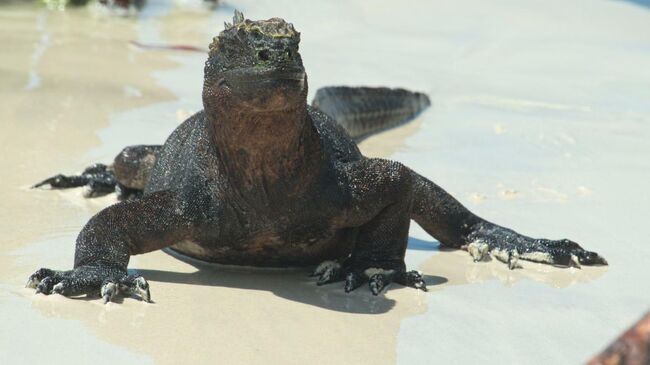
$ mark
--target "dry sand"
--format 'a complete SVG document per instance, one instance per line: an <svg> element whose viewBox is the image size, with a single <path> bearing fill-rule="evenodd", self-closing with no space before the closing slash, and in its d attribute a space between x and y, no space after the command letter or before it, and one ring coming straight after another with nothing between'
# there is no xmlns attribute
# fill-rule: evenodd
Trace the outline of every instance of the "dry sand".
<svg viewBox="0 0 650 365"><path fill-rule="evenodd" d="M576 363L588 359L650 306L649 253L644 227L649 216L650 148L650 10L619 1L521 2L442 1L438 2L348 2L236 1L211 12L190 1L154 1L136 18L109 17L94 8L55 12L19 3L0 5L0 100L0 172L0 231L4 233L0 258L0 363L313 363ZM109 161L123 145L161 142L184 117L199 109L203 54L137 49L128 42L179 43L205 47L232 12L233 4L251 18L285 17L302 32L302 51L312 91L329 84L402 86L430 93L434 106L411 124L365 140L361 147L367 155L389 157L403 162L442 185L480 215L534 236L571 237L610 260L610 268L560 269L527 263L522 270L509 271L499 262L474 264L465 252L444 252L418 227L413 224L406 263L428 275L429 294L394 286L383 296L374 297L364 288L346 296L339 286L316 287L303 270L261 270L221 267L180 260L161 251L132 258L130 266L150 279L155 305L129 299L103 306L100 301L37 295L22 287L28 275L41 266L64 269L72 265L75 235L92 215L115 200L111 197L85 201L78 191L30 191L27 186L54 173L76 171L95 161Z"/></svg>

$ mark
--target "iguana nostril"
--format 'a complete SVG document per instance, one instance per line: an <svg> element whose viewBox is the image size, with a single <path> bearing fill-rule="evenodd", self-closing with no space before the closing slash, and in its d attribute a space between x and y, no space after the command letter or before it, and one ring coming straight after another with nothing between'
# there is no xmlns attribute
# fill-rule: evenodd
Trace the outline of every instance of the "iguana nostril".
<svg viewBox="0 0 650 365"><path fill-rule="evenodd" d="M262 60L263 61L268 61L270 57L269 52L268 50L259 50L257 54L258 59Z"/></svg>

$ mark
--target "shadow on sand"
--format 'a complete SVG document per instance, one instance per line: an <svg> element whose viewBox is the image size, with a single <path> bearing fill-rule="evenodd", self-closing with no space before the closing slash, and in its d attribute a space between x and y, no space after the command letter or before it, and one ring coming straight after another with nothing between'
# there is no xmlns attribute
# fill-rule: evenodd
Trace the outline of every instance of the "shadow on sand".
<svg viewBox="0 0 650 365"><path fill-rule="evenodd" d="M278 297L338 312L365 314L385 314L396 306L395 293L390 292L404 287L397 284L390 285L387 291L377 296L373 296L365 284L348 295L344 291L342 282L321 286L315 284L316 280L309 276L310 268L258 268L222 265L206 263L168 250L163 250L169 255L189 265L190 272L149 269L137 269L139 273L151 281L178 284L222 287L271 292ZM423 274L429 291L438 291L447 286L474 284L490 280L500 280L505 286L510 287L523 280L532 280L556 288L564 288L577 284L589 282L601 276L607 271L607 267L585 267L581 270L562 268L528 262L522 262L523 267L515 270L508 269L506 265L495 260L475 264L465 251L445 249L440 249L438 242L421 240L410 236L408 250L431 251L431 257L424 262L420 268L425 272L435 272L441 276Z"/></svg>
<svg viewBox="0 0 650 365"><path fill-rule="evenodd" d="M137 272L152 282L162 282L189 285L214 286L250 290L268 291L279 297L335 311L351 313L370 314L380 314L388 312L395 306L396 302L386 291L377 296L372 295L366 284L348 294L344 292L342 282L317 287L315 278L309 277L310 269L306 268L259 268L232 266L206 263L177 253L170 250L163 250L167 254L197 269L193 272L177 272L164 270L146 269L137 269ZM424 275L427 286L430 290L434 287L448 282L445 277L430 275ZM434 250L436 246L431 243L410 238L409 246L414 243L423 250L425 245ZM392 284L387 288L388 292L404 287L397 284Z"/></svg>

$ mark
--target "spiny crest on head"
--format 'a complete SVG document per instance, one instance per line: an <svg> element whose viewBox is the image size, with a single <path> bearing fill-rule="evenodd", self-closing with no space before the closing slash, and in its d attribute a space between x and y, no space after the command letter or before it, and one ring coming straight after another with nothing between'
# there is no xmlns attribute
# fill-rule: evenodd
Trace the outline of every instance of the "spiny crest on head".
<svg viewBox="0 0 650 365"><path fill-rule="evenodd" d="M210 54L216 51L218 47L220 38L227 32L243 30L248 33L252 33L256 32L264 36L275 38L290 38L298 36L300 33L296 31L292 24L280 18L272 18L267 20L253 21L245 18L242 12L235 10L233 18L233 23L224 22L224 30L217 36L213 38L213 42L210 44L209 49Z"/></svg>

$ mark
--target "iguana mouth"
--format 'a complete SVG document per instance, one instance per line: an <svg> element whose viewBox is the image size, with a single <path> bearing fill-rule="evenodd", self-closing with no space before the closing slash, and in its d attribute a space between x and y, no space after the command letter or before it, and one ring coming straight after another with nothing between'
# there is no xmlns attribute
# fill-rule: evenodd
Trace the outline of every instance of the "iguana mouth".
<svg viewBox="0 0 650 365"><path fill-rule="evenodd" d="M261 69L254 67L249 67L245 68L241 68L228 71L223 74L227 81L236 83L243 82L255 82L287 80L290 81L303 81L305 78L305 73L304 69L295 67L276 69Z"/></svg>
<svg viewBox="0 0 650 365"><path fill-rule="evenodd" d="M216 88L222 90L234 101L239 105L240 110L246 110L258 113L263 112L271 112L292 110L304 105L307 83L307 79L304 68L291 65L283 67L261 67L257 66L237 68L223 72L220 79L215 84ZM210 95L207 100L213 100Z"/></svg>

